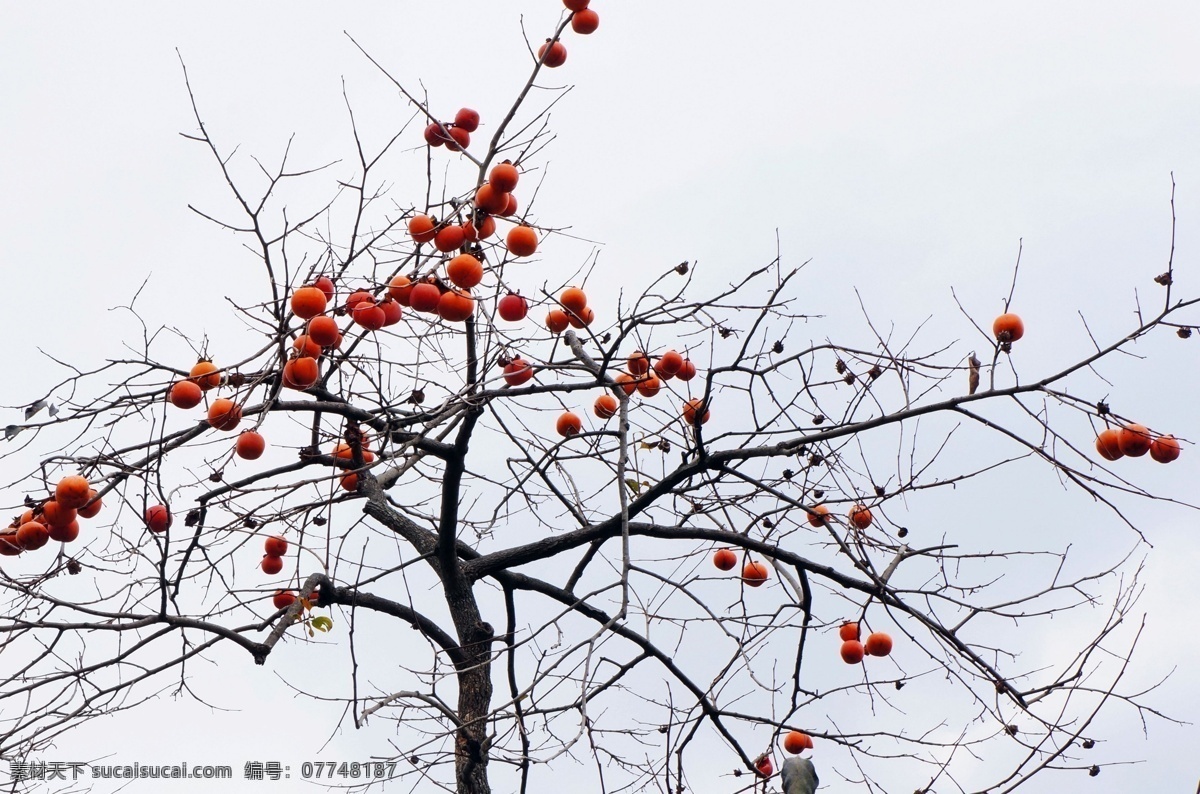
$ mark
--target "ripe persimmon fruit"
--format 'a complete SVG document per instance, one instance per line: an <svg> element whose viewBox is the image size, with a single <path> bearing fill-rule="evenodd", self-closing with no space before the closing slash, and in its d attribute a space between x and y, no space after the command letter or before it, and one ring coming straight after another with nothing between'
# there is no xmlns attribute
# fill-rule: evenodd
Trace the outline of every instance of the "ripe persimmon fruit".
<svg viewBox="0 0 1200 794"><path fill-rule="evenodd" d="M650 360L646 353L636 350L627 357L627 369L629 373L635 376L642 376L648 374L650 367Z"/></svg>
<svg viewBox="0 0 1200 794"><path fill-rule="evenodd" d="M791 731L785 736L782 744L786 752L793 754L799 754L805 749L812 749L813 745L811 737L804 733L799 731Z"/></svg>
<svg viewBox="0 0 1200 794"><path fill-rule="evenodd" d="M322 291L326 298L327 302L333 301L335 294L335 286L333 280L326 276L318 276L311 285Z"/></svg>
<svg viewBox="0 0 1200 794"><path fill-rule="evenodd" d="M517 185L519 178L519 170L509 161L505 161L494 166L490 171L488 181L493 189L502 193L511 193Z"/></svg>
<svg viewBox="0 0 1200 794"><path fill-rule="evenodd" d="M199 405L203 398L203 391L198 384L190 380L174 382L169 392L168 398L173 406L183 409L189 409Z"/></svg>
<svg viewBox="0 0 1200 794"><path fill-rule="evenodd" d="M207 420L210 426L218 430L227 431L235 429L242 419L242 409L238 404L227 398L218 398L210 405L207 415Z"/></svg>
<svg viewBox="0 0 1200 794"><path fill-rule="evenodd" d="M409 303L412 310L428 313L436 313L442 293L436 284L422 282L412 287L409 294Z"/></svg>
<svg viewBox="0 0 1200 794"><path fill-rule="evenodd" d="M1124 426L1119 432L1118 443L1121 453L1131 457L1139 457L1145 455L1151 448L1153 441L1153 437L1147 428L1142 424L1132 423Z"/></svg>
<svg viewBox="0 0 1200 794"><path fill-rule="evenodd" d="M312 339L306 334L302 334L293 341L293 348L297 351L298 355L310 357L316 359L322 354L322 346Z"/></svg>
<svg viewBox="0 0 1200 794"><path fill-rule="evenodd" d="M341 460L352 460L354 456L353 446L345 441L340 441L335 444L330 453L332 456ZM375 458L374 454L369 448L369 439L363 438L360 442L361 453L365 463L369 463L373 462Z"/></svg>
<svg viewBox="0 0 1200 794"><path fill-rule="evenodd" d="M582 428L582 422L579 416L568 411L561 414L556 421L556 430L560 436L569 437L575 435L581 432Z"/></svg>
<svg viewBox="0 0 1200 794"><path fill-rule="evenodd" d="M352 445L345 441L337 441L331 449L329 454L333 457L342 460L351 461L354 456L354 449ZM371 462L373 459L373 454L369 449L367 443L360 441L360 447L364 462Z"/></svg>
<svg viewBox="0 0 1200 794"><path fill-rule="evenodd" d="M451 259L447 266L447 274L451 282L463 289L470 289L476 286L482 281L484 270L481 262L475 257L470 254L461 254Z"/></svg>
<svg viewBox="0 0 1200 794"><path fill-rule="evenodd" d="M868 636L864 645L864 650L866 655L880 657L884 657L890 654L893 644L891 636L883 632L874 632Z"/></svg>
<svg viewBox="0 0 1200 794"><path fill-rule="evenodd" d="M427 125L423 132L423 136L427 144L433 147L440 147L450 138L443 132L439 122L434 121Z"/></svg>
<svg viewBox="0 0 1200 794"><path fill-rule="evenodd" d="M587 35L592 33L599 28L599 19L598 14L593 10L588 8L575 12L571 19L571 26L573 31L581 35Z"/></svg>
<svg viewBox="0 0 1200 794"><path fill-rule="evenodd" d="M90 487L86 478L80 475L67 475L60 479L55 488L55 501L62 507L68 509L77 509L83 507L89 500Z"/></svg>
<svg viewBox="0 0 1200 794"><path fill-rule="evenodd" d="M369 291L360 289L353 292L348 296L345 303L345 307L347 311L351 312L362 303L375 304L375 299L373 293Z"/></svg>
<svg viewBox="0 0 1200 794"><path fill-rule="evenodd" d="M481 218L476 222L469 219L463 223L462 227L464 232L464 236L467 241L475 242L481 240L491 237L496 231L496 223L493 217L487 214L481 214Z"/></svg>
<svg viewBox="0 0 1200 794"><path fill-rule="evenodd" d="M403 306L410 306L410 295L414 285L409 277L402 275L396 275L390 281L388 287L388 293L391 298L395 300Z"/></svg>
<svg viewBox="0 0 1200 794"><path fill-rule="evenodd" d="M637 378L629 373L621 372L614 377L614 382L624 391L626 395L632 395L636 390L636 384Z"/></svg>
<svg viewBox="0 0 1200 794"><path fill-rule="evenodd" d="M484 183L477 189L474 200L474 207L492 215L500 214L507 207L507 193L496 190L490 183Z"/></svg>
<svg viewBox="0 0 1200 794"><path fill-rule="evenodd" d="M294 314L301 319L310 319L325 311L327 303L326 293L314 286L302 286L294 291L291 298L291 307Z"/></svg>
<svg viewBox="0 0 1200 794"><path fill-rule="evenodd" d="M514 194L508 193L506 196L506 202L504 208L500 211L497 214L503 217L510 217L516 214L519 207L519 203Z"/></svg>
<svg viewBox="0 0 1200 794"><path fill-rule="evenodd" d="M594 403L593 410L594 414L599 418L606 419L610 418L616 414L619 408L619 402L616 397L611 394L602 394L597 397Z"/></svg>
<svg viewBox="0 0 1200 794"><path fill-rule="evenodd" d="M266 555L281 557L287 553L289 545L287 540L280 536L268 536L264 542L264 548Z"/></svg>
<svg viewBox="0 0 1200 794"><path fill-rule="evenodd" d="M475 300L466 292L457 290L450 290L441 295L437 308L438 315L448 322L463 322L474 314Z"/></svg>
<svg viewBox="0 0 1200 794"><path fill-rule="evenodd" d="M22 523L16 533L15 537L19 545L25 550L35 550L44 546L48 543L50 536L48 528L40 522L34 521Z"/></svg>
<svg viewBox="0 0 1200 794"><path fill-rule="evenodd" d="M388 297L376 305L384 313L384 320L383 327L388 327L399 323L403 315L401 304L397 301Z"/></svg>
<svg viewBox="0 0 1200 794"><path fill-rule="evenodd" d="M769 577L769 569L764 563L757 561L752 561L745 564L742 571L742 579L745 584L750 587L760 587Z"/></svg>
<svg viewBox="0 0 1200 794"><path fill-rule="evenodd" d="M437 231L435 235L434 242L435 248L439 251L446 253L454 251L461 247L465 241L465 234L461 226L456 224L451 224L444 227Z"/></svg>
<svg viewBox="0 0 1200 794"><path fill-rule="evenodd" d="M290 359L285 364L283 370L283 382L285 386L298 390L304 390L314 385L319 378L319 366L316 359L306 356Z"/></svg>
<svg viewBox="0 0 1200 794"><path fill-rule="evenodd" d="M160 504L155 504L147 507L144 513L144 520L147 527L152 533L161 533L166 531L173 523L173 517L167 507Z"/></svg>
<svg viewBox="0 0 1200 794"><path fill-rule="evenodd" d="M1149 450L1151 458L1160 463L1168 463L1177 459L1181 452L1180 444L1177 439L1170 435L1165 435L1154 439Z"/></svg>
<svg viewBox="0 0 1200 794"><path fill-rule="evenodd" d="M864 659L865 651L863 644L856 640L849 640L843 642L840 649L840 655L844 662L848 664L858 664Z"/></svg>
<svg viewBox="0 0 1200 794"><path fill-rule="evenodd" d="M470 134L476 131L480 122L480 114L473 109L464 107L458 110L454 119L454 125L465 130Z"/></svg>
<svg viewBox="0 0 1200 794"><path fill-rule="evenodd" d="M590 325L595 320L595 313L591 306L587 306L579 315L572 312L567 312L568 323L574 328L582 329Z"/></svg>
<svg viewBox="0 0 1200 794"><path fill-rule="evenodd" d="M590 0L563 0L565 7L570 10L577 12L585 9L588 7Z"/></svg>
<svg viewBox="0 0 1200 794"><path fill-rule="evenodd" d="M859 640L859 624L856 622L844 622L839 629L839 636L842 641Z"/></svg>
<svg viewBox="0 0 1200 794"><path fill-rule="evenodd" d="M684 359L679 369L674 375L681 381L689 381L695 377L697 373L696 365L688 359Z"/></svg>
<svg viewBox="0 0 1200 794"><path fill-rule="evenodd" d="M1124 456L1119 443L1120 433L1119 429L1109 428L1100 432L1096 439L1095 445L1098 452L1105 459L1111 461L1117 460Z"/></svg>
<svg viewBox="0 0 1200 794"><path fill-rule="evenodd" d="M209 360L201 360L192 367L189 373L190 379L198 385L202 390L207 391L220 386L221 375L216 366Z"/></svg>
<svg viewBox="0 0 1200 794"><path fill-rule="evenodd" d="M354 306L351 313L353 321L362 328L373 331L381 329L387 322L387 314L373 299L369 301L361 301Z"/></svg>
<svg viewBox="0 0 1200 794"><path fill-rule="evenodd" d="M77 520L73 520L64 526L52 526L48 527L49 539L58 542L66 543L74 541L79 536L80 527Z"/></svg>
<svg viewBox="0 0 1200 794"><path fill-rule="evenodd" d="M548 312L546 319L546 324L551 333L555 334L559 334L566 330L569 325L569 320L565 312L559 309L553 309Z"/></svg>
<svg viewBox="0 0 1200 794"><path fill-rule="evenodd" d="M855 504L851 509L848 516L850 524L855 528L859 530L865 530L871 525L873 518L871 511L865 506L860 504Z"/></svg>
<svg viewBox="0 0 1200 794"><path fill-rule="evenodd" d="M462 151L470 147L470 135L465 129L455 126L448 129L451 140L446 141L445 145L448 150L456 152Z"/></svg>
<svg viewBox="0 0 1200 794"><path fill-rule="evenodd" d="M273 595L272 603L276 609L285 609L289 607L296 601L296 597L295 593L289 590L279 590Z"/></svg>
<svg viewBox="0 0 1200 794"><path fill-rule="evenodd" d="M330 347L335 343L340 332L336 320L332 317L325 315L319 315L310 320L306 329L308 338L316 344L322 347Z"/></svg>
<svg viewBox="0 0 1200 794"><path fill-rule="evenodd" d="M722 571L730 571L736 567L738 560L738 555L732 550L727 548L717 549L713 556L713 563L715 567Z"/></svg>
<svg viewBox="0 0 1200 794"><path fill-rule="evenodd" d="M667 350L659 359L655 364L655 372L661 376L673 377L678 373L683 364L683 358L676 350Z"/></svg>
<svg viewBox="0 0 1200 794"><path fill-rule="evenodd" d="M421 243L431 242L436 235L436 226L433 220L429 217L423 214L416 214L408 221L408 230L410 235L416 242Z"/></svg>
<svg viewBox="0 0 1200 794"><path fill-rule="evenodd" d="M17 533L15 530L0 533L0 555L7 556L17 556L22 553L23 548L17 539Z"/></svg>
<svg viewBox="0 0 1200 794"><path fill-rule="evenodd" d="M269 575L274 575L280 573L283 567L283 559L279 556L265 555L262 559L260 566L263 572Z"/></svg>
<svg viewBox="0 0 1200 794"><path fill-rule="evenodd" d="M819 504L814 506L807 511L807 519L809 524L814 527L822 527L828 525L830 512L828 508L823 505Z"/></svg>
<svg viewBox="0 0 1200 794"><path fill-rule="evenodd" d="M567 56L567 52L565 47L561 41L554 41L547 39L539 48L537 54L538 59L548 68L557 68L565 63Z"/></svg>
<svg viewBox="0 0 1200 794"><path fill-rule="evenodd" d="M662 383L656 375L650 374L643 377L637 382L636 387L639 394L645 398L652 398L660 391Z"/></svg>
<svg viewBox="0 0 1200 794"><path fill-rule="evenodd" d="M538 241L536 232L530 227L526 225L518 225L509 231L506 237L506 244L509 252L518 257L527 257L533 255L537 250Z"/></svg>
<svg viewBox="0 0 1200 794"><path fill-rule="evenodd" d="M1008 313L998 316L993 322L993 333L999 343L1009 343L1014 342L1022 338L1024 331L1023 321L1017 314Z"/></svg>
<svg viewBox="0 0 1200 794"><path fill-rule="evenodd" d="M77 512L75 508L67 508L63 506L55 500L48 500L41 506L41 513L47 525L51 527L58 527L65 526L76 519Z"/></svg>
<svg viewBox="0 0 1200 794"><path fill-rule="evenodd" d="M706 423L710 417L710 412L707 408L705 403L702 399L694 398L684 402L682 410L682 416L685 423L689 425L702 424Z"/></svg>
<svg viewBox="0 0 1200 794"><path fill-rule="evenodd" d="M87 503L77 509L77 516L85 518L93 518L99 513L103 505L102 500L98 498L96 489L89 489Z"/></svg>
<svg viewBox="0 0 1200 794"><path fill-rule="evenodd" d="M530 364L522 358L518 357L513 359L503 367L504 377L505 382L510 386L517 386L522 385L530 380L533 376L533 370Z"/></svg>
<svg viewBox="0 0 1200 794"><path fill-rule="evenodd" d="M259 458L265 450L265 440L261 434L254 430L247 430L238 435L235 445L235 454L239 457L248 460L255 460Z"/></svg>
<svg viewBox="0 0 1200 794"><path fill-rule="evenodd" d="M501 318L509 322L516 322L522 320L527 316L528 308L528 304L524 297L511 293L506 295L498 301L497 310Z"/></svg>
<svg viewBox="0 0 1200 794"><path fill-rule="evenodd" d="M587 297L583 290L576 287L568 287L562 291L559 297L559 302L566 311L581 315L587 307Z"/></svg>

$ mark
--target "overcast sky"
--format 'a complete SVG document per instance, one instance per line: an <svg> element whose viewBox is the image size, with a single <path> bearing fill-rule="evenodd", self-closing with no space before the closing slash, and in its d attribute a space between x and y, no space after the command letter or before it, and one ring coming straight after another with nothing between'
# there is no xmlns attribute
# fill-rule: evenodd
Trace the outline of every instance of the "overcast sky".
<svg viewBox="0 0 1200 794"><path fill-rule="evenodd" d="M541 82L574 87L551 113L556 139L540 156L542 218L598 245L601 274L591 293L608 299L683 259L699 262L698 279L715 285L781 254L806 270L807 311L828 316L816 335L863 336L856 287L873 320L907 338L928 317L926 347L973 338L949 291L983 324L999 313L1022 239L1022 270L1014 304L1026 319L1021 376L1030 380L1086 353L1090 344L1081 317L1101 343L1133 329L1136 307L1162 303L1152 277L1165 269L1170 243L1171 173L1176 181L1178 296L1197 295L1196 233L1200 226L1200 7L1188 2L846 3L595 2L602 21L596 35L568 39L569 61ZM127 303L149 275L138 305L150 324L168 323L233 345L239 331L220 298L256 295L240 243L187 210L229 208L224 186L207 153L178 134L195 130L180 64L182 56L211 134L223 145L276 163L291 135L293 163L309 166L345 160L296 196L296 213L315 206L353 163L343 88L367 140L380 145L413 115L342 32L347 31L409 87L426 89L438 113L469 105L483 114L484 131L506 110L529 67L520 22L536 43L552 30L561 9L555 1L362 2L350 12L315 3L6 4L0 39L0 259L8 290L9 343L0 347L0 362L9 375L0 403L19 406L62 375L32 347L71 361L92 362L119 355L122 337L140 330L113 307ZM335 677L347 661L335 635L328 648L297 648L258 669L242 654L222 651L219 687L199 668L200 689L228 714L168 699L63 736L60 761L112 753L117 761L227 763L314 760L339 711L291 698L286 663ZM1200 556L1196 511L1141 502L1135 512L1147 538L1146 628L1131 681L1150 682L1175 671L1150 702L1185 720L1200 713L1194 570ZM1157 492L1195 498L1197 346L1164 333L1103 371L1114 384L1094 396L1190 441L1174 467L1143 464L1131 477ZM1114 706L1097 752L1143 763L1107 769L1099 780L1047 774L1028 791L1191 791L1200 775L1200 730L1150 720L1146 739L1136 712ZM976 531L999 533L1034 521L1085 550L1112 516L1056 482L1029 500L999 487ZM348 760L387 741L346 732L320 758ZM563 245L561 268L577 268L595 248ZM704 792L734 791L735 779L721 777ZM4 483L30 468L5 461ZM1134 547L1128 532L1113 543Z"/></svg>

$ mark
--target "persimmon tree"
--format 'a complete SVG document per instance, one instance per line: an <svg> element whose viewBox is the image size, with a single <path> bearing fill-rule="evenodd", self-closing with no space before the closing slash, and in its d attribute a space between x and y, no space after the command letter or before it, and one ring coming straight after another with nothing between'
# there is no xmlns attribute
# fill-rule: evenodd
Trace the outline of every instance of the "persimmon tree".
<svg viewBox="0 0 1200 794"><path fill-rule="evenodd" d="M815 752L821 771L879 790L950 790L961 759L985 756L997 762L987 790L1010 790L1048 770L1098 771L1092 721L1101 708L1153 711L1121 684L1136 639L1116 629L1136 613L1137 570L1122 553L1100 568L1078 568L1066 538L1042 532L1037 548L974 535L967 527L912 527L919 506L1033 462L1071 498L1109 504L1111 521L1140 533L1122 503L1149 497L1129 456L1173 461L1179 442L1104 404L1106 364L1147 334L1189 334L1193 301L1172 294L1172 263L1157 278L1163 297L1119 338L1099 339L1053 371L1028 371L1020 353L1040 331L1020 321L1018 269L994 275L1000 312L961 304L961 340L920 349L870 321L847 338L804 293L802 268L779 259L721 271L726 288L703 292L691 264L665 264L607 304L588 300L593 261L581 240L563 233L571 210L535 201L552 132L539 84L551 67L569 71L571 37L602 31L586 2L571 2L543 44L530 43L530 72L502 119L426 100L365 49L414 118L373 150L352 122L352 174L303 164L260 165L211 132L189 83L196 124L187 137L207 150L235 211L194 209L254 252L261 289L258 302L222 307L252 330L235 350L188 338L196 356L181 360L175 335L150 331L96 371L74 370L39 394L7 429L7 456L27 462L28 475L9 495L13 523L0 537L4 660L0 754L20 759L85 720L136 704L221 643L242 649L247 666L270 665L283 646L317 641L360 646L346 670L348 721L363 731L394 719L399 776L460 792L537 791L556 765L588 761L606 790L700 791L688 764L720 746L731 776L702 790L769 790L782 752ZM1017 651L1030 627L1079 610L1100 618L1049 664L1030 666ZM301 216L287 210L289 189L328 177L328 201ZM425 159L424 184L395 184L387 168L403 157ZM897 716L913 695L946 704L923 725Z"/></svg>

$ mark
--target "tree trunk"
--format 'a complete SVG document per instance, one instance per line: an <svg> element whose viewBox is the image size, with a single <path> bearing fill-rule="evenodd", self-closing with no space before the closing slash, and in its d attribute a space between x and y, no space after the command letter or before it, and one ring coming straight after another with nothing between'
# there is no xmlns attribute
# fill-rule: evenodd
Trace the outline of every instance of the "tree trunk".
<svg viewBox="0 0 1200 794"><path fill-rule="evenodd" d="M458 794L490 794L487 770L490 741L488 737L488 719L493 691L491 676L491 647L494 631L491 625L481 620L473 592L469 589L451 601L452 613L458 630L464 658L457 671L459 693L458 706L459 725L456 736L455 763Z"/></svg>

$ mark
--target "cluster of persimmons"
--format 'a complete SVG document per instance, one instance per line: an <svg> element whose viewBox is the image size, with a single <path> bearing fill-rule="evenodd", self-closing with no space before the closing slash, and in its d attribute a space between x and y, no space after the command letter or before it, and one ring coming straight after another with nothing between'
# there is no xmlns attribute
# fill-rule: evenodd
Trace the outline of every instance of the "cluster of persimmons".
<svg viewBox="0 0 1200 794"><path fill-rule="evenodd" d="M1149 453L1152 459L1161 463L1170 463L1179 457L1181 450L1178 440L1171 435L1154 435L1146 426L1136 423L1129 423L1120 428L1109 428L1100 432L1096 440L1096 448L1099 454L1107 460L1114 461L1126 456L1139 457Z"/></svg>
<svg viewBox="0 0 1200 794"><path fill-rule="evenodd" d="M1170 463L1180 456L1181 448L1177 439L1171 435L1158 435L1152 432L1144 425L1137 423L1129 423L1119 427L1107 428L1098 434L1095 444L1098 453L1107 461L1115 461L1123 457L1140 457L1149 453L1150 457L1159 463ZM1001 348L1008 351L1012 343L1023 337L1025 324L1017 314L1005 313L996 318L993 325L993 332Z"/></svg>
<svg viewBox="0 0 1200 794"><path fill-rule="evenodd" d="M301 325L279 372L282 386L304 392L318 383L325 355L341 346L343 335L355 328L365 332L378 331L401 322L405 310L431 314L448 323L462 323L476 315L477 301L471 291L485 279L483 244L497 233L497 218L513 218L519 209L515 192L521 175L517 165L506 160L491 167L487 180L476 189L471 201L457 207L454 217L439 219L415 212L408 220L408 234L417 246L429 245L445 257L435 270L422 277L397 275L384 285L354 290L341 301L334 280L323 274L291 291L287 306ZM204 357L168 388L167 399L176 409L189 410L206 403L206 424L219 431L234 431L242 422L242 405L235 395L206 398L206 393L224 386L241 387L245 379L225 371ZM73 539L78 532L78 524L52 498L13 523L12 531L0 536L0 546L13 553L42 545L50 539ZM428 146L464 152L481 121L478 111L462 107L449 123L432 119L423 134ZM546 325L555 335L570 327L585 329L596 317L582 289L566 288L546 318ZM673 351L666 352L653 374L632 364L629 378L644 397L657 393L663 380L678 374L682 381L695 377L695 366ZM352 467L372 464L374 456L363 437L353 446L339 441L330 453L343 468L339 484L348 491L356 490L359 477ZM535 228L517 220L504 237L501 253L514 260L534 256L540 241ZM598 28L599 18L585 0L566 0L572 31L588 35ZM240 458L253 461L264 454L267 442L257 429L245 429L238 435L232 451ZM507 322L520 322L528 316L529 302L519 294L507 293L496 302L496 316ZM280 572L287 542L283 537L270 537L260 566L269 576ZM152 533L164 533L173 521L169 507L158 504L147 507L142 519ZM548 41L537 53L543 65L553 68L564 64L567 50L561 41ZM518 358L503 361L505 382L515 385L533 376L533 368ZM614 415L618 405L614 396L597 400L596 415ZM581 426L560 418L558 426L563 436L578 432ZM684 416L694 422L701 407L697 400L685 405ZM276 606L287 605L290 590L276 595ZM88 507L97 511L101 502L96 498Z"/></svg>

